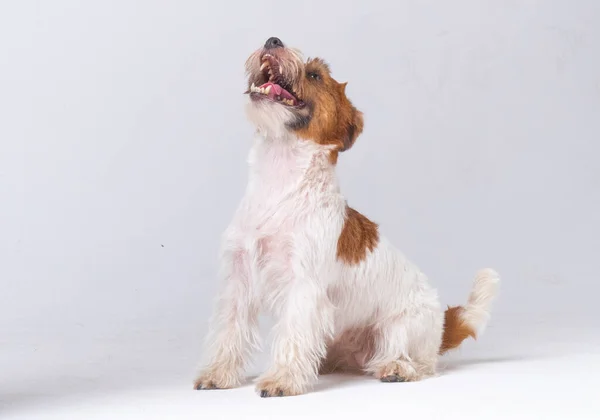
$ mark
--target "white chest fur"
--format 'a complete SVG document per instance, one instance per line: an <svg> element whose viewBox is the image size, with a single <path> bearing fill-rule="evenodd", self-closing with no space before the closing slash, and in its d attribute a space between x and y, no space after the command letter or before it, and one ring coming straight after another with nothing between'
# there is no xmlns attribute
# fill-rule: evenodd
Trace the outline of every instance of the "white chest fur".
<svg viewBox="0 0 600 420"><path fill-rule="evenodd" d="M305 255L317 250L331 254L330 260L335 261L335 249L338 236L343 224L345 201L339 192L333 166L329 161L329 148L293 137L271 139L257 136L249 157L249 182L244 196L233 220L226 233L226 242L229 247L248 254L251 275L249 279L253 294L262 296L262 300L272 307L277 294L294 279L293 255Z"/></svg>

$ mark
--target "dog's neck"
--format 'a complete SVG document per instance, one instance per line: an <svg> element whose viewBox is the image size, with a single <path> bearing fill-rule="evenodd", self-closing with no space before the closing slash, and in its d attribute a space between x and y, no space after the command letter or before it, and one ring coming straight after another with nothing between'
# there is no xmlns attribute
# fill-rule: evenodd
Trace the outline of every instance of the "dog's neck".
<svg viewBox="0 0 600 420"><path fill-rule="evenodd" d="M313 190L323 193L339 192L339 188L335 172L335 165L330 162L330 147L317 144L311 141L299 138L291 134L275 137L257 133L254 142L249 158L250 172L250 184L255 189L259 189L274 194L294 189Z"/></svg>

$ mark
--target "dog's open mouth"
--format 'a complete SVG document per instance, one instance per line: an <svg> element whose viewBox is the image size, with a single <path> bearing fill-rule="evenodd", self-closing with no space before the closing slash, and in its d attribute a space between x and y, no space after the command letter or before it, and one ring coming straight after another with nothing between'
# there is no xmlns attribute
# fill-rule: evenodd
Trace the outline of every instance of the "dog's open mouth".
<svg viewBox="0 0 600 420"><path fill-rule="evenodd" d="M280 66L276 58L267 53L262 58L261 70L263 79L257 82L261 85L257 87L253 81L248 92L254 99L267 99L291 107L301 107L303 103L294 92L292 86L286 81L281 72Z"/></svg>

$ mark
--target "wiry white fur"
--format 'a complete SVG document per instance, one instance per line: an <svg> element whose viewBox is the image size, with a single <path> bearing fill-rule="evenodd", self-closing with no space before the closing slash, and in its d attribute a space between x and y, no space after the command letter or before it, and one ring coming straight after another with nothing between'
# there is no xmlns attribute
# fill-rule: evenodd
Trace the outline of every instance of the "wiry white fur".
<svg viewBox="0 0 600 420"><path fill-rule="evenodd" d="M281 139L287 136L286 122L291 121L293 117L292 111L278 103L266 100L263 100L255 103L249 102L246 106L246 115L249 121L253 123L259 133L270 138Z"/></svg>
<svg viewBox="0 0 600 420"><path fill-rule="evenodd" d="M343 360L380 378L396 375L415 380L434 374L443 332L443 313L436 291L428 283L426 276L382 236L373 252L357 265L347 265L336 257L337 245L345 220L346 202L339 189L334 167L329 160L330 148L298 138L286 131L285 124L294 116L281 105L265 102L252 102L247 113L258 130L249 158L249 180L245 194L223 238L220 275L222 286L207 341L206 364L196 382L198 388L229 388L240 383L244 367L253 349L258 347L257 316L260 311L270 313L276 320L271 367L259 378L257 387L271 395L292 395L305 392L316 380L322 362L336 364ZM485 323L490 301L494 294L498 276L488 269L479 273L464 313L469 324L478 327Z"/></svg>
<svg viewBox="0 0 600 420"><path fill-rule="evenodd" d="M497 294L500 278L497 272L491 269L483 269L478 272L474 280L472 289L467 302L461 314L461 319L467 324L479 335L483 333L487 325L489 319L492 302Z"/></svg>

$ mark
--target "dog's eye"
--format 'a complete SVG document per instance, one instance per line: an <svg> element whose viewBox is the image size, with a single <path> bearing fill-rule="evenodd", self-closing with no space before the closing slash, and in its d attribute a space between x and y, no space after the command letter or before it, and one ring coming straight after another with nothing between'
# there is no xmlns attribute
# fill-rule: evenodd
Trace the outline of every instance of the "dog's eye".
<svg viewBox="0 0 600 420"><path fill-rule="evenodd" d="M311 80L319 81L321 80L321 76L318 73L314 72L308 72L307 74L308 78L313 79Z"/></svg>

